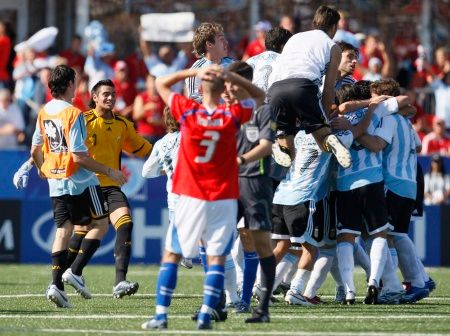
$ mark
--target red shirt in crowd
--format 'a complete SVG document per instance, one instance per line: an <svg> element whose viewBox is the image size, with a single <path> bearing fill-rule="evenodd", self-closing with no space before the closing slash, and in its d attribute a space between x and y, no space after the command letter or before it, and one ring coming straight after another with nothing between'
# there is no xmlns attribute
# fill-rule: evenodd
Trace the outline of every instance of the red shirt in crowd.
<svg viewBox="0 0 450 336"><path fill-rule="evenodd" d="M163 120L163 112L165 105L164 101L162 99L159 95L149 95L148 92L143 92L138 95L142 99L145 112L144 116L141 120L137 121L137 129L138 133L144 136L163 136L165 133L165 128L162 124L160 125L154 125L148 121Z"/></svg>
<svg viewBox="0 0 450 336"><path fill-rule="evenodd" d="M245 50L245 54L248 55L249 58L257 55L265 51L265 46L264 42L258 39L255 39L248 44Z"/></svg>
<svg viewBox="0 0 450 336"><path fill-rule="evenodd" d="M69 67L76 68L80 71L82 72L84 68L85 58L84 56L78 53L74 53L71 49L68 49L61 52L60 52L59 56L64 58L67 60L67 64Z"/></svg>
<svg viewBox="0 0 450 336"><path fill-rule="evenodd" d="M5 35L4 36L0 36L0 81L9 81L10 79L10 75L7 68L11 50L11 41L9 37Z"/></svg>
<svg viewBox="0 0 450 336"><path fill-rule="evenodd" d="M445 155L448 155L450 152L450 139L444 136L445 137L439 137L433 132L428 133L423 139L422 148L422 152L425 154L430 154L437 153Z"/></svg>
<svg viewBox="0 0 450 336"><path fill-rule="evenodd" d="M129 106L133 105L137 92L134 82L128 81L120 82L116 79L112 79L115 86L116 96L116 107L119 113ZM131 109L125 114L127 115L133 110Z"/></svg>

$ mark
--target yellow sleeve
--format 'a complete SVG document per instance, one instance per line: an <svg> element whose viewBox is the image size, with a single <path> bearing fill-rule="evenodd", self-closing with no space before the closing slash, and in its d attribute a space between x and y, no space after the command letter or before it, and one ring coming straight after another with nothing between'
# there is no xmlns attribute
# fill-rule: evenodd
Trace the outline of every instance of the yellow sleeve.
<svg viewBox="0 0 450 336"><path fill-rule="evenodd" d="M139 134L136 131L133 124L130 121L126 120L127 125L126 132L126 137L123 146L123 150L131 154L135 155L139 157L144 157L148 156L151 152L153 145L147 140Z"/></svg>

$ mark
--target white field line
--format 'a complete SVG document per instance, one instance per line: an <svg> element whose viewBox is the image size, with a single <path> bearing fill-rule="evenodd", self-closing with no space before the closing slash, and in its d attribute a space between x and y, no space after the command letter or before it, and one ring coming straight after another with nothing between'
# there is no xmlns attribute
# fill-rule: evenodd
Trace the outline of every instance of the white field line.
<svg viewBox="0 0 450 336"><path fill-rule="evenodd" d="M44 329L9 329L3 331L10 331L33 332L54 333L63 334L68 333L87 334L91 333L96 334L112 334L127 335L144 334L149 335L149 330L143 331L131 330L127 331L121 330L81 329L56 329L46 328ZM292 332L286 331L282 331L283 335L292 335L307 336L311 335L316 336L334 335L339 336L346 336L350 335L359 336L380 336L384 335L395 336L408 336L412 335L417 336L432 336L443 335L441 334L404 333L380 332L340 332L326 331L328 332L298 331ZM245 331L239 330L235 331L213 330L209 330L204 334L213 335L272 335L280 335L280 331ZM179 330L172 330L168 329L163 331L157 330L158 334L174 334L195 335L199 335L199 331Z"/></svg>
<svg viewBox="0 0 450 336"><path fill-rule="evenodd" d="M29 294L4 294L0 295L0 299L17 298L45 297L45 293L31 293ZM172 297L185 298L202 298L204 294L194 294L178 293L174 293ZM433 296L423 299L426 301L450 301L450 296ZM157 294L150 294L137 293L132 296L139 297L144 297L155 298ZM92 297L112 297L112 293L98 293L96 294L92 294ZM334 300L334 295L321 295L320 297L327 300ZM75 297L79 295L75 293L71 293L66 295ZM356 299L364 299L364 296L357 296Z"/></svg>
<svg viewBox="0 0 450 336"><path fill-rule="evenodd" d="M271 314L271 319L296 320L337 320L351 317L352 320L413 320L418 321L420 318L438 320L444 319L446 320L450 319L450 314L434 315L422 314L388 315L384 316L376 315L325 315L309 314L299 315ZM53 315L14 314L1 314L0 319L57 319L78 320L76 319L91 320L118 319L148 319L150 315L137 315L119 314L115 315L111 314L77 315L61 315L57 314ZM168 319L190 319L191 315L170 315Z"/></svg>

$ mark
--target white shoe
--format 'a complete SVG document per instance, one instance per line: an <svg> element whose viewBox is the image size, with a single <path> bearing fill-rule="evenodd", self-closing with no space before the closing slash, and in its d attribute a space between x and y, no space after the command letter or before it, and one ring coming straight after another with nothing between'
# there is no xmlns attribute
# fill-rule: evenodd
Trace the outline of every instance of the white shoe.
<svg viewBox="0 0 450 336"><path fill-rule="evenodd" d="M72 306L69 302L67 296L65 292L57 288L57 286L53 284L51 284L47 289L46 294L46 298L50 301L54 303L57 307L62 308L71 308Z"/></svg>
<svg viewBox="0 0 450 336"><path fill-rule="evenodd" d="M300 293L297 293L290 289L286 294L285 299L286 302L291 305L299 305L308 306L312 305L311 303L306 300L304 296Z"/></svg>
<svg viewBox="0 0 450 336"><path fill-rule="evenodd" d="M342 303L342 304L351 305L355 304L355 292L351 291L348 291L346 294L345 299Z"/></svg>
<svg viewBox="0 0 450 336"><path fill-rule="evenodd" d="M180 261L180 265L188 269L192 269L193 268L193 264L192 259L188 258L182 258L181 263Z"/></svg>
<svg viewBox="0 0 450 336"><path fill-rule="evenodd" d="M326 137L325 142L325 146L328 150L334 154L338 162L343 168L347 168L351 167L352 164L351 157L349 150L345 147L335 135L331 134Z"/></svg>
<svg viewBox="0 0 450 336"><path fill-rule="evenodd" d="M275 162L281 166L286 168L290 167L292 163L292 159L290 155L289 150L285 147L280 146L276 141L272 146L272 156Z"/></svg>
<svg viewBox="0 0 450 336"><path fill-rule="evenodd" d="M78 276L72 273L72 271L69 267L64 273L62 276L62 281L67 284L73 287L76 291L78 293L84 298L87 299L91 299L92 297L88 289L86 288L85 283L83 276Z"/></svg>
<svg viewBox="0 0 450 336"><path fill-rule="evenodd" d="M130 296L134 294L138 291L140 285L136 282L132 282L124 280L124 281L119 282L113 289L113 296L114 298L119 299L126 295Z"/></svg>

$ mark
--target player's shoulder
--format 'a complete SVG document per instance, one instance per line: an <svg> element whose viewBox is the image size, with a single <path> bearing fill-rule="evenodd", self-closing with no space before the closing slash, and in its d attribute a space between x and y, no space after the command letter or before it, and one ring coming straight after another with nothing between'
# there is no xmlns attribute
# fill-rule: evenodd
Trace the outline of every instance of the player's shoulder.
<svg viewBox="0 0 450 336"><path fill-rule="evenodd" d="M123 126L127 129L131 128L133 127L133 123L131 121L124 117L116 114L114 114L114 118L117 122L118 120L118 124Z"/></svg>
<svg viewBox="0 0 450 336"><path fill-rule="evenodd" d="M191 67L193 69L197 68L201 68L208 65L209 63L209 61L204 57L201 58L195 61Z"/></svg>

